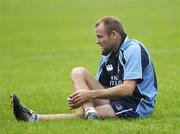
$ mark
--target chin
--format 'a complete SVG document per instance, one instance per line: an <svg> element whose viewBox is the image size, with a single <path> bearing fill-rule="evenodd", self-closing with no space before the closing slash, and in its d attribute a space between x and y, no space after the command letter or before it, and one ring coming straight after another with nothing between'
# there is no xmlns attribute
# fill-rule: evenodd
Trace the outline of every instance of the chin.
<svg viewBox="0 0 180 134"><path fill-rule="evenodd" d="M102 55L108 55L110 52L111 51L102 51Z"/></svg>

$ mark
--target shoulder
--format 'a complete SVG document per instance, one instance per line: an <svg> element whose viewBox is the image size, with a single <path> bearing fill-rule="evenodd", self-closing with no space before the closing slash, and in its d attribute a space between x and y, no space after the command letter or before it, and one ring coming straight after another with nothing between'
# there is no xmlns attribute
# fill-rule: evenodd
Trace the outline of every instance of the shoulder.
<svg viewBox="0 0 180 134"><path fill-rule="evenodd" d="M128 62L132 62L132 63L136 62L140 60L141 52L140 42L138 40L132 39L131 40L129 39L125 41L122 45L120 51L121 51L119 55L119 60L122 61L123 65L124 64Z"/></svg>
<svg viewBox="0 0 180 134"><path fill-rule="evenodd" d="M121 50L125 52L128 51L128 52L131 51L129 52L134 51L140 50L140 42L137 40L133 39L129 39L122 45Z"/></svg>
<svg viewBox="0 0 180 134"><path fill-rule="evenodd" d="M140 42L138 40L132 39L127 39L122 45L120 51L121 51L119 56L121 57L125 57L123 58L128 59L128 57L139 57L139 56L141 53L141 49Z"/></svg>

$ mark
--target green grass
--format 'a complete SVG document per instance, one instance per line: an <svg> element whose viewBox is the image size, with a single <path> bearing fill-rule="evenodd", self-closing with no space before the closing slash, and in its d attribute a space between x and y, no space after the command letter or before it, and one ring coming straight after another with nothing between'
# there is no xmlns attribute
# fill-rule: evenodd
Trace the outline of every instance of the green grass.
<svg viewBox="0 0 180 134"><path fill-rule="evenodd" d="M0 133L74 133L96 133L100 134L123 133L149 134L153 133L160 134L160 133L175 134L180 133L180 86L179 82L180 68L180 17L179 13L180 5L180 0L152 0L150 1L142 0L52 0L0 0ZM96 72L100 57L100 50L95 43L95 34L93 30L93 26L98 19L108 15L112 15L122 19L129 37L141 40L149 50L155 65L159 86L159 93L157 99L156 108L154 114L149 118L141 120L128 120L108 119L101 122L93 122L82 120L67 120L43 122L33 124L29 123L17 122L10 110L9 101L9 95L13 92L17 94L25 105L42 114L70 112L67 107L66 97L71 93L72 87L70 79L70 72L73 67L80 66L85 66L94 76Z"/></svg>

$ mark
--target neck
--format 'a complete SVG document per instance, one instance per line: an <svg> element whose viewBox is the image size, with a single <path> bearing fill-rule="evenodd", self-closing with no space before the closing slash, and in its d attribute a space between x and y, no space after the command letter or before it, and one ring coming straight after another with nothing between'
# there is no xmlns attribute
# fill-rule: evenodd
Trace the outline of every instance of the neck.
<svg viewBox="0 0 180 134"><path fill-rule="evenodd" d="M113 52L117 52L121 46L124 42L125 38L127 37L126 33L123 33L122 36L118 36L117 40L115 42L115 46Z"/></svg>
<svg viewBox="0 0 180 134"><path fill-rule="evenodd" d="M113 52L117 52L121 44L121 41L122 39L120 35L116 40L115 42L115 46L113 50Z"/></svg>

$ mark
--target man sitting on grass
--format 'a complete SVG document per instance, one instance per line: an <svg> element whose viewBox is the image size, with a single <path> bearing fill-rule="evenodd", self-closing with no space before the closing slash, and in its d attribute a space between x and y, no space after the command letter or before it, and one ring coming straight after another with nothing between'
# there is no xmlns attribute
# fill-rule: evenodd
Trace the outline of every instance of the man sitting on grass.
<svg viewBox="0 0 180 134"><path fill-rule="evenodd" d="M27 108L21 104L17 96L14 94L11 95L11 102L14 114L17 120L21 120L31 122L35 122L43 120L48 120L78 118L84 118L88 120L98 120L106 118L116 117L121 118L141 118L149 116L154 110L155 104L155 100L157 93L157 84L154 67L149 54L147 50L142 43L136 40L130 40L127 36L121 23L117 18L113 17L105 17L96 23L95 28L96 36L97 38L96 43L101 47L102 51L102 58L97 72L96 79L83 67L77 67L72 70L71 75L72 82L74 90L72 94L68 98L68 104L71 109L78 108L77 112L69 114L50 114L44 115L38 114Z"/></svg>

